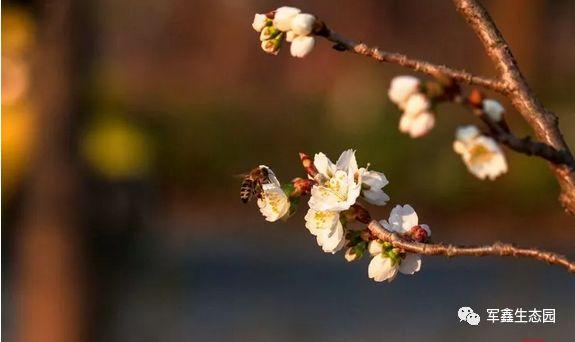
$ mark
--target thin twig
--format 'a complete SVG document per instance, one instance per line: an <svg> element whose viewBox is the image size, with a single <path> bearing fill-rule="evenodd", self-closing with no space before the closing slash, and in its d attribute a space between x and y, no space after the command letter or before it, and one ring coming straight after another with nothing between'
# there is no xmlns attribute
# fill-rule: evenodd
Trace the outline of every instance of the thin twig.
<svg viewBox="0 0 575 342"><path fill-rule="evenodd" d="M500 143L515 151L526 155L539 157L555 164L568 164L570 160L564 151L559 151L547 144L533 140L529 137L519 138L510 131L506 124L502 125L502 122L497 122L484 112L482 108L474 105L468 99L458 96L453 100L468 108L479 118L486 124L489 129L489 134Z"/></svg>
<svg viewBox="0 0 575 342"><path fill-rule="evenodd" d="M485 50L497 69L502 80L509 90L507 94L513 105L533 129L538 140L549 145L563 154L567 162L563 164L551 164L551 168L561 188L560 200L566 211L575 214L575 161L563 137L558 125L558 119L556 115L545 108L530 88L522 74L508 45L492 19L483 6L477 0L453 0L455 7L473 30L483 45Z"/></svg>
<svg viewBox="0 0 575 342"><path fill-rule="evenodd" d="M350 51L365 56L370 57L380 62L384 62L396 64L431 76L435 76L442 74L450 77L455 80L466 84L484 87L495 91L504 94L508 92L505 82L481 76L477 76L463 70L454 69L444 65L435 64L422 60L411 58L403 54L384 51L375 47L370 47L363 43L358 43L350 39L344 37L340 34L328 28L322 21L317 21L314 32L316 35L321 36L336 44L334 48L338 50L343 50Z"/></svg>
<svg viewBox="0 0 575 342"><path fill-rule="evenodd" d="M459 246L440 244L431 244L412 241L408 241L397 234L387 230L374 219L368 225L368 229L374 236L383 241L391 243L395 247L402 249L408 252L426 255L441 255L449 257L462 256L473 256L477 257L486 256L506 256L530 258L563 267L570 272L575 272L575 262L569 260L564 256L551 252L541 250L534 248L524 248L516 247L511 244L497 242L491 245L479 246Z"/></svg>

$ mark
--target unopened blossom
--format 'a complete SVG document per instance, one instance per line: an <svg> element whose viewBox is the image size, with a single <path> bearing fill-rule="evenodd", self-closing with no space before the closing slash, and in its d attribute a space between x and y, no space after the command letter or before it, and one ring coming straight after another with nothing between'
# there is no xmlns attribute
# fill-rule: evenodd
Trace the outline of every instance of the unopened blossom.
<svg viewBox="0 0 575 342"><path fill-rule="evenodd" d="M261 47L264 52L274 55L278 55L281 44L281 41L277 39L269 39L271 40L266 40L261 42Z"/></svg>
<svg viewBox="0 0 575 342"><path fill-rule="evenodd" d="M403 109L408 98L412 95L419 92L421 81L417 78L412 76L404 75L402 76L398 76L392 79L388 93L390 100Z"/></svg>
<svg viewBox="0 0 575 342"><path fill-rule="evenodd" d="M252 25L253 29L258 32L261 32L263 28L267 26L269 20L265 14L255 14L254 19Z"/></svg>
<svg viewBox="0 0 575 342"><path fill-rule="evenodd" d="M399 267L397 263L389 257L382 254L378 254L372 258L368 266L368 274L369 278L377 282L389 281L390 282L394 279L397 274Z"/></svg>
<svg viewBox="0 0 575 342"><path fill-rule="evenodd" d="M418 254L410 253L400 253L388 243L386 244L379 240L372 240L368 246L368 250L373 257L368 267L368 276L378 282L385 281L392 281L398 273L409 274L413 274L421 269L421 258ZM428 226L424 224L418 224L418 216L412 207L408 205L403 206L399 205L392 210L388 221L383 220L379 223L386 229L392 232L403 235L409 235L413 229L423 229L430 236L431 232Z"/></svg>
<svg viewBox="0 0 575 342"><path fill-rule="evenodd" d="M389 182L383 173L376 171L364 171L362 174L362 190L361 194L364 199L368 202L375 205L385 205L390 198L383 190L383 189Z"/></svg>
<svg viewBox="0 0 575 342"><path fill-rule="evenodd" d="M435 122L435 116L432 112L424 111L422 112L409 114L405 113L401 116L399 124L399 130L403 133L409 134L410 138L417 138L421 137L425 135L433 129Z"/></svg>
<svg viewBox="0 0 575 342"><path fill-rule="evenodd" d="M416 115L422 112L426 112L430 110L431 106L430 99L422 93L414 93L408 97L405 103L404 112L405 115L412 116Z"/></svg>
<svg viewBox="0 0 575 342"><path fill-rule="evenodd" d="M322 153L316 154L314 158L314 165L318 172L316 176L317 184L312 187L309 203L310 208L319 211L333 211L340 212L348 209L355 203L361 192L362 176L363 169L358 169L354 151L350 149L343 152L340 156L336 164L332 163L326 155Z"/></svg>
<svg viewBox="0 0 575 342"><path fill-rule="evenodd" d="M257 204L260 210L260 211L267 221L273 222L284 217L289 213L290 203L289 199L281 187L281 185L272 170L267 167L269 183L262 184L261 198L258 199Z"/></svg>
<svg viewBox="0 0 575 342"><path fill-rule="evenodd" d="M352 262L360 259L362 255L361 254L357 252L357 249L353 247L349 247L346 251L344 257L348 262Z"/></svg>
<svg viewBox="0 0 575 342"><path fill-rule="evenodd" d="M291 31L295 33L296 35L301 36L307 36L312 32L314 24L316 19L313 15L305 13L299 13L292 19L291 24Z"/></svg>
<svg viewBox="0 0 575 342"><path fill-rule="evenodd" d="M315 43L315 38L311 36L298 36L292 40L290 48L290 52L293 57L303 58L309 54L313 50Z"/></svg>
<svg viewBox="0 0 575 342"><path fill-rule="evenodd" d="M301 11L300 9L293 7L284 6L277 9L273 21L273 25L277 28L282 31L288 31L291 29L291 25L292 21Z"/></svg>
<svg viewBox="0 0 575 342"><path fill-rule="evenodd" d="M486 99L482 101L483 112L493 120L497 122L501 120L505 111L504 107L497 101L492 99Z"/></svg>
<svg viewBox="0 0 575 342"><path fill-rule="evenodd" d="M260 33L260 41L264 41L272 39L279 35L281 32L276 28L272 26L267 26L263 28Z"/></svg>
<svg viewBox="0 0 575 342"><path fill-rule="evenodd" d="M313 209L309 209L305 217L306 224L305 225L308 230L316 237L318 245L321 246L323 251L329 253L335 253L341 249L345 244L344 228L340 220L339 212L329 211L318 211Z"/></svg>
<svg viewBox="0 0 575 342"><path fill-rule="evenodd" d="M392 80L389 92L389 97L403 112L399 124L399 130L403 133L409 134L413 138L417 138L426 134L434 127L435 121L435 117L431 110L431 102L429 98L420 91L420 80L411 76L398 76Z"/></svg>
<svg viewBox="0 0 575 342"><path fill-rule="evenodd" d="M455 152L461 155L464 162L467 168L472 174L481 179L489 178L491 181L507 171L507 163L503 153L496 141L492 138L481 134L479 130L474 126L466 126L458 129L456 135L456 140L453 145Z"/></svg>

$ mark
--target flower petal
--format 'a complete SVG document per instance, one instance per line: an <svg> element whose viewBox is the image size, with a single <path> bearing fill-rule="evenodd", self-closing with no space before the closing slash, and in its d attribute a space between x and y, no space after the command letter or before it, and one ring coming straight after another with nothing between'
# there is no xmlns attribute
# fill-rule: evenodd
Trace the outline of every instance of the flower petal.
<svg viewBox="0 0 575 342"><path fill-rule="evenodd" d="M419 79L412 76L404 75L402 76L398 76L393 78L391 82L390 87L388 94L390 100L396 104L401 108L403 108L408 97L413 94L419 91L420 83L421 83Z"/></svg>
<svg viewBox="0 0 575 342"><path fill-rule="evenodd" d="M335 172L336 167L331 161L324 153L321 152L314 155L314 165L320 174L321 174L325 177L328 178L332 177Z"/></svg>
<svg viewBox="0 0 575 342"><path fill-rule="evenodd" d="M282 31L289 31L291 28L291 23L294 17L302 11L300 9L293 7L285 6L277 9L273 21L273 26Z"/></svg>
<svg viewBox="0 0 575 342"><path fill-rule="evenodd" d="M407 253L406 257L402 260L399 267L399 271L403 274L411 275L420 270L421 266L421 258L418 254L408 253Z"/></svg>
<svg viewBox="0 0 575 342"><path fill-rule="evenodd" d="M355 156L355 151L351 149L349 149L343 152L342 152L336 163L336 166L338 170L342 170L347 172L350 173L354 173L358 168ZM352 172L348 171L352 170Z"/></svg>
<svg viewBox="0 0 575 342"><path fill-rule="evenodd" d="M412 227L418 225L418 218L416 213L413 208L409 205L402 206L400 205L395 206L390 213L388 226L386 229L402 234L409 232Z"/></svg>
<svg viewBox="0 0 575 342"><path fill-rule="evenodd" d="M383 245L381 240L371 240L368 245L368 249L369 253L373 256L380 254L383 252Z"/></svg>
<svg viewBox="0 0 575 342"><path fill-rule="evenodd" d="M369 203L375 205L382 206L386 204L390 199L390 198L384 191L380 190L363 190L362 193L363 198Z"/></svg>
<svg viewBox="0 0 575 342"><path fill-rule="evenodd" d="M315 38L312 36L298 36L292 39L290 48L290 52L293 57L303 58L309 54L313 49L315 45Z"/></svg>
<svg viewBox="0 0 575 342"><path fill-rule="evenodd" d="M370 262L368 268L368 276L372 279L377 282L381 282L386 280L391 281L397 276L398 269L397 265L393 265L392 259L383 256L383 254L379 254L374 257Z"/></svg>
<svg viewBox="0 0 575 342"><path fill-rule="evenodd" d="M338 220L336 225L334 226L333 230L327 230L320 232L317 236L317 242L322 248L324 252L333 254L340 250L344 244L341 242L346 239L344 239L344 231L343 226L339 220Z"/></svg>
<svg viewBox="0 0 575 342"><path fill-rule="evenodd" d="M362 183L371 187L372 188L380 189L387 185L389 182L384 174L384 173L376 171L365 171L362 176Z"/></svg>
<svg viewBox="0 0 575 342"><path fill-rule="evenodd" d="M325 231L332 231L336 223L339 219L339 213L335 212L323 211L317 211L313 209L309 209L305 216L306 227L313 235L317 235Z"/></svg>

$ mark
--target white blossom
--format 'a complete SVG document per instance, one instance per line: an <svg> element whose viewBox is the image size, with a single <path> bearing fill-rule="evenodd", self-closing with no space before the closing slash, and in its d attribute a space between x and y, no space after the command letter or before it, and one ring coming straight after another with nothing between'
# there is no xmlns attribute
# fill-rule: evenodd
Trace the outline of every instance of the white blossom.
<svg viewBox="0 0 575 342"><path fill-rule="evenodd" d="M307 55L313 50L315 43L315 38L311 36L297 36L292 40L290 48L290 52L293 57L303 58Z"/></svg>
<svg viewBox="0 0 575 342"><path fill-rule="evenodd" d="M487 99L483 100L483 110L486 115L496 122L501 120L505 111L504 107L497 101L492 99Z"/></svg>
<svg viewBox="0 0 575 342"><path fill-rule="evenodd" d="M389 182L383 173L376 171L360 171L362 174L362 190L361 194L364 199L368 202L375 205L385 205L390 198L383 190L383 189Z"/></svg>
<svg viewBox="0 0 575 342"><path fill-rule="evenodd" d="M418 138L427 134L434 127L435 123L435 117L432 113L427 111L423 111L415 114L411 114L405 113L401 116L399 124L399 129L401 132L409 134L413 138Z"/></svg>
<svg viewBox="0 0 575 342"><path fill-rule="evenodd" d="M331 211L318 211L313 209L309 209L305 217L306 224L305 225L312 235L316 236L318 245L322 247L323 251L329 253L335 253L341 249L345 244L344 229L339 217L339 212Z"/></svg>
<svg viewBox="0 0 575 342"><path fill-rule="evenodd" d="M394 279L397 274L399 267L392 259L382 254L377 254L379 255L374 256L370 262L368 268L368 276L372 279L377 282L389 281L390 282Z"/></svg>
<svg viewBox="0 0 575 342"><path fill-rule="evenodd" d="M285 32L290 30L292 21L301 11L300 9L293 7L284 6L277 9L273 21L273 25L280 30Z"/></svg>
<svg viewBox="0 0 575 342"><path fill-rule="evenodd" d="M343 152L340 156L336 164L332 163L325 154L321 153L316 154L314 158L314 165L318 171L317 179L318 183L312 187L309 203L310 208L319 211L335 211L340 212L349 209L356 201L361 192L362 176L363 169L358 169L354 151L350 149Z"/></svg>
<svg viewBox="0 0 575 342"><path fill-rule="evenodd" d="M252 25L255 31L259 32L262 31L263 28L267 26L267 16L264 14L255 14L254 19Z"/></svg>
<svg viewBox="0 0 575 342"><path fill-rule="evenodd" d="M311 33L316 19L313 15L305 13L300 13L295 16L291 22L291 29L296 35L301 36L305 36Z"/></svg>
<svg viewBox="0 0 575 342"><path fill-rule="evenodd" d="M418 78L411 76L404 75L402 76L398 76L392 79L389 90L388 95L392 102L396 104L401 108L403 108L407 100L411 95L419 92L420 85L420 81Z"/></svg>
<svg viewBox="0 0 575 342"><path fill-rule="evenodd" d="M489 178L491 181L507 171L507 163L503 153L496 141L492 138L481 134L477 128L473 126L458 128L456 135L457 139L454 143L453 147L456 153L460 154L467 168L472 174L481 179Z"/></svg>
<svg viewBox="0 0 575 342"><path fill-rule="evenodd" d="M418 226L422 228L427 232L428 236L431 236L431 231L429 227L425 224L418 224L418 216L414 209L408 204L403 206L399 205L395 206L390 213L389 220L381 220L380 223L383 227L389 231L394 232L400 234L406 234L410 232L413 227Z"/></svg>
<svg viewBox="0 0 575 342"><path fill-rule="evenodd" d="M404 111L399 122L399 131L409 134L413 138L417 138L426 134L434 127L435 121L435 117L431 110L431 102L427 96L419 91L419 80L411 76L400 76L393 79L389 94L390 98Z"/></svg>
<svg viewBox="0 0 575 342"><path fill-rule="evenodd" d="M421 269L421 258L418 254L410 253L406 253L402 256L393 253L389 254L392 249L386 250L382 242L378 240L372 240L368 246L368 251L374 256L369 265L368 270L368 276L378 282L385 281L392 281L399 272L405 274L413 274ZM428 226L424 224L418 225L418 216L412 207L408 205L403 206L397 205L390 213L389 221L384 220L380 221L381 225L388 230L400 234L406 234L410 232L413 227L418 226L425 230L430 237L431 232Z"/></svg>
<svg viewBox="0 0 575 342"><path fill-rule="evenodd" d="M274 222L288 214L290 206L290 202L288 197L283 190L278 180L272 170L262 165L261 167L265 167L267 168L270 182L262 185L262 190L261 197L257 202L260 211L267 221Z"/></svg>

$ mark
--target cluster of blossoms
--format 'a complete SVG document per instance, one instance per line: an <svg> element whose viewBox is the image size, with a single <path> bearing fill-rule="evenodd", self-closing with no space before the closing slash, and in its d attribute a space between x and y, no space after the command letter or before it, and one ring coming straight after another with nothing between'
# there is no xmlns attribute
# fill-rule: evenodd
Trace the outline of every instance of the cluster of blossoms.
<svg viewBox="0 0 575 342"><path fill-rule="evenodd" d="M292 56L301 58L306 56L312 51L315 44L315 39L312 34L313 29L316 19L313 15L301 12L299 8L283 6L267 14L255 14L252 26L256 31L260 33L261 47L267 53L277 55L284 40L291 43L290 52Z"/></svg>
<svg viewBox="0 0 575 342"><path fill-rule="evenodd" d="M430 132L435 123L435 117L432 110L433 102L445 96L444 90L437 92L430 89L426 92L426 88L417 77L409 76L398 76L392 80L388 94L391 101L395 103L403 112L399 124L399 131L409 134L413 138L418 138ZM457 129L456 140L453 145L455 152L460 154L469 171L478 178L491 180L508 171L505 157L497 142L491 137L481 133L477 126L465 126ZM482 99L477 109L495 123L499 123L503 121L504 107L494 99Z"/></svg>
<svg viewBox="0 0 575 342"><path fill-rule="evenodd" d="M393 79L388 93L389 97L403 112L400 119L399 128L401 132L409 134L413 138L418 138L428 133L435 126L435 116L431 110L432 104L430 100L422 91L422 85L418 78L411 76L398 76Z"/></svg>
<svg viewBox="0 0 575 342"><path fill-rule="evenodd" d="M301 196L309 193L310 197L308 202L309 208L305 216L306 226L324 252L333 254L346 247L345 258L349 261L359 260L368 251L373 257L368 268L369 277L379 282L386 280L391 281L397 273L412 274L419 270L421 263L420 256L404 252L388 243L377 239L365 228L354 226L354 223L370 223L370 215L360 202L381 206L385 205L390 199L383 189L389 182L382 172L368 170L368 167L358 167L354 150L345 150L334 164L324 153L317 153L312 160L304 154L302 160L308 172L308 179L297 178L283 188L270 169L267 182L262 185L262 192L257 204L266 220L271 222L289 217L295 210ZM384 228L414 241L424 242L431 234L429 227L425 225L419 225L417 215L410 205L395 207L391 212L389 219L380 221Z"/></svg>

